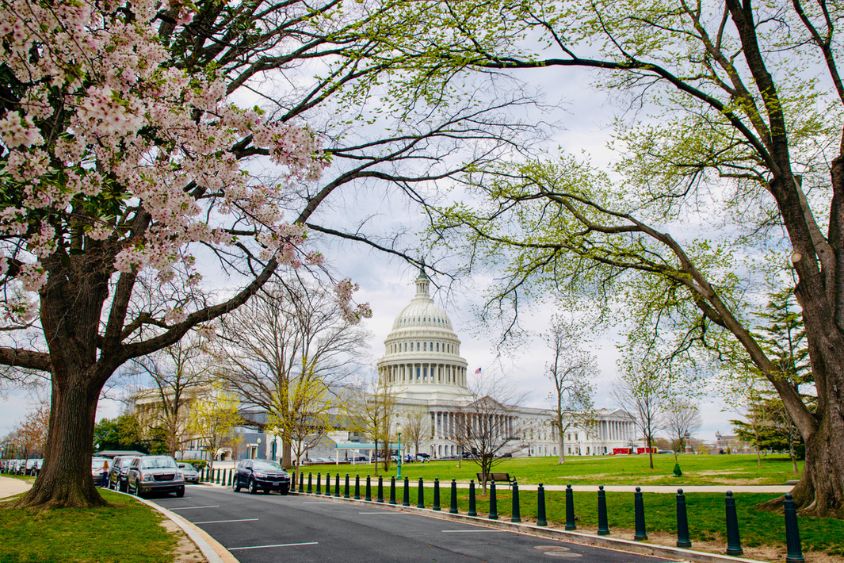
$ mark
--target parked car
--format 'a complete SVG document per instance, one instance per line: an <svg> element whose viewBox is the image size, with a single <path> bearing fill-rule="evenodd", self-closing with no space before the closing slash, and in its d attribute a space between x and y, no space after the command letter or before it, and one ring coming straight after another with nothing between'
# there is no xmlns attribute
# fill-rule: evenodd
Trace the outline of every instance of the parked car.
<svg viewBox="0 0 844 563"><path fill-rule="evenodd" d="M189 463L179 462L178 465L179 468L182 472L185 483L199 483L199 473L194 466Z"/></svg>
<svg viewBox="0 0 844 563"><path fill-rule="evenodd" d="M241 460L237 466L233 482L233 490L238 493L241 488L247 488L251 494L256 494L260 489L269 494L272 490L277 490L282 494L288 494L290 487L290 476L277 462L263 459Z"/></svg>
<svg viewBox="0 0 844 563"><path fill-rule="evenodd" d="M34 476L38 474L43 464L43 459L39 458L37 459L27 459L25 463L24 474L27 475Z"/></svg>
<svg viewBox="0 0 844 563"><path fill-rule="evenodd" d="M129 469L133 459L138 459L138 456L118 456L113 458L108 480L108 488L123 492L127 492L127 482Z"/></svg>
<svg viewBox="0 0 844 563"><path fill-rule="evenodd" d="M173 457L164 455L138 457L133 459L129 467L127 482L128 491L140 496L150 492L163 492L168 493L175 492L177 497L184 497L185 485L183 475Z"/></svg>
<svg viewBox="0 0 844 563"><path fill-rule="evenodd" d="M424 462L428 462L430 458L430 455L426 453L417 453L416 456L417 461Z"/></svg>

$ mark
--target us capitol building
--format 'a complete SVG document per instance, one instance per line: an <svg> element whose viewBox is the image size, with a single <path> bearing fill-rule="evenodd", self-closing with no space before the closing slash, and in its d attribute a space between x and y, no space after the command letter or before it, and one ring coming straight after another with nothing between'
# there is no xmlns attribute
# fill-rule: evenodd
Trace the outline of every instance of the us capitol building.
<svg viewBox="0 0 844 563"><path fill-rule="evenodd" d="M420 451L436 458L460 455L456 432L458 421L474 401L484 399L473 395L467 384L468 363L460 354L461 343L446 312L434 302L430 295L430 280L423 271L415 280L416 294L396 318L391 331L385 340L385 354L377 363L379 382L388 384L395 396L395 414L393 424L396 431L401 429L406 418L415 411L425 412L427 420L425 438L420 441ZM498 424L513 440L508 452L515 456L555 456L559 447L552 424L552 410L509 405L495 411L494 416L502 417ZM624 411L600 409L595 414L594 425L587 428L569 428L565 441L566 455L597 455L612 453L613 448L627 447L638 441L634 424Z"/></svg>
<svg viewBox="0 0 844 563"><path fill-rule="evenodd" d="M474 396L468 385L468 363L460 354L461 343L446 312L434 302L430 295L430 279L422 271L415 281L416 295L396 318L385 342L385 354L377 363L379 382L388 385L394 398L390 435L394 437L405 427L410 417L418 420L421 411L423 424L418 452L408 442L405 433L404 453L425 453L436 459L461 455L457 434L460 417L494 416L496 432L500 429L506 434L506 446L498 452L517 456L557 456L559 447L552 424L552 410L496 403L494 411L473 409L473 405L492 398ZM598 409L589 428L571 428L565 433L565 455L603 455L640 442L633 423L623 410ZM262 458L277 459L282 449L281 438L264 430L265 412L251 412L249 418L256 424L236 428L234 432L242 448L223 447L214 453L215 459ZM342 428L336 428L306 454L306 458L344 461L356 452L371 456L372 451L361 441L362 437ZM161 399L157 390L147 389L135 395L132 409L145 420L153 418L160 408ZM198 441L188 437L180 456L187 458L204 458L209 454L200 450ZM196 400L207 389L194 390Z"/></svg>

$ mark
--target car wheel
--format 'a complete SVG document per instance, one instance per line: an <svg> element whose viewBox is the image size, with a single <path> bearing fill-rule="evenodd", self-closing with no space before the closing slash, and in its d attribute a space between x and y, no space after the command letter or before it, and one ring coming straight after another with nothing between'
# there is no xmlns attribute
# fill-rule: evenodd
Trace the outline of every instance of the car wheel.
<svg viewBox="0 0 844 563"><path fill-rule="evenodd" d="M184 487L180 487L176 492L176 496L177 498L181 498L184 497L185 491Z"/></svg>
<svg viewBox="0 0 844 563"><path fill-rule="evenodd" d="M269 494L271 493L271 489L269 488L265 489L263 491L264 494Z"/></svg>
<svg viewBox="0 0 844 563"><path fill-rule="evenodd" d="M279 491L281 495L285 495L289 494L289 487L281 487Z"/></svg>
<svg viewBox="0 0 844 563"><path fill-rule="evenodd" d="M236 475L233 482L233 491L236 492L240 492L241 486L240 488L240 483L239 479Z"/></svg>
<svg viewBox="0 0 844 563"><path fill-rule="evenodd" d="M258 490L257 485L254 479L250 477L248 489L249 489L250 494L257 494Z"/></svg>
<svg viewBox="0 0 844 563"><path fill-rule="evenodd" d="M121 492L128 493L128 481L119 481L118 484L119 489Z"/></svg>

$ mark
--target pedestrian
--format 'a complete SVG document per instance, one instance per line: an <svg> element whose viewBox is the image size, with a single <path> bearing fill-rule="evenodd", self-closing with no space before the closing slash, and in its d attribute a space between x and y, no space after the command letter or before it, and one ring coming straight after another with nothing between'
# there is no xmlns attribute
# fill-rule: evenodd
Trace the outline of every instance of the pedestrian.
<svg viewBox="0 0 844 563"><path fill-rule="evenodd" d="M107 487L110 467L107 459L103 461L103 465L101 470L101 474L100 487Z"/></svg>

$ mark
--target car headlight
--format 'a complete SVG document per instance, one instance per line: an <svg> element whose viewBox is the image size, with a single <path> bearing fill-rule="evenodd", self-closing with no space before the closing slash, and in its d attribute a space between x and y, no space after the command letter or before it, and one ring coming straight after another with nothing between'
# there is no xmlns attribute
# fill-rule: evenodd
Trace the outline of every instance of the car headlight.
<svg viewBox="0 0 844 563"><path fill-rule="evenodd" d="M175 474L175 479L178 480L182 480L183 478L183 474L181 471L177 471Z"/></svg>
<svg viewBox="0 0 844 563"><path fill-rule="evenodd" d="M254 473L255 477L261 478L265 478L266 476L266 474L264 473L256 472Z"/></svg>
<svg viewBox="0 0 844 563"><path fill-rule="evenodd" d="M142 481L152 481L154 478L152 474L144 474L142 477Z"/></svg>

